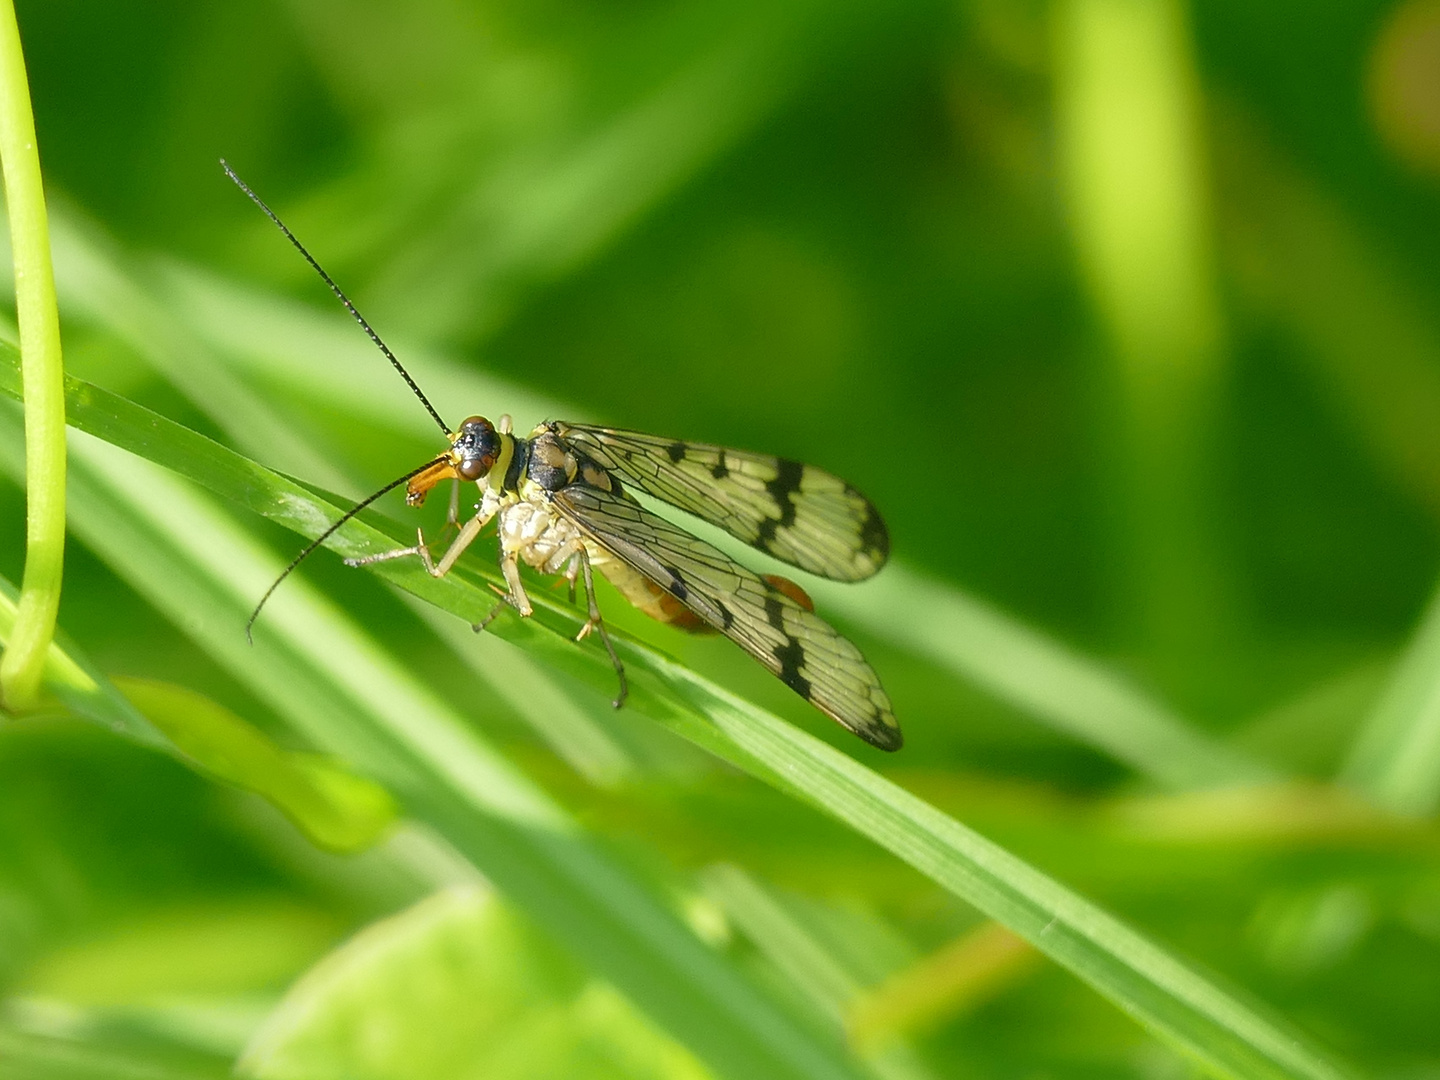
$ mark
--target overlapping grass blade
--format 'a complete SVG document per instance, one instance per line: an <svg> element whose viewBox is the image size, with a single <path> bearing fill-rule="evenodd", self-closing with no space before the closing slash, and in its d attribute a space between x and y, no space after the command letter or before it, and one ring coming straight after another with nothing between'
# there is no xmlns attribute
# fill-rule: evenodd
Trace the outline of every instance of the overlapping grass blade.
<svg viewBox="0 0 1440 1080"><path fill-rule="evenodd" d="M836 1047L827 1047L789 1020L678 922L665 906L589 843L564 813L340 614L300 583L279 597L252 649L242 634L247 609L276 564L205 498L154 466L86 436L74 436L72 526L84 541L207 650L318 746L351 762L390 787L413 813L430 823L553 934L702 1056L719 1074L737 1076L840 1077L854 1075ZM5 410L4 464L13 477L18 462L14 409ZM177 435L160 421L163 442Z"/></svg>
<svg viewBox="0 0 1440 1080"><path fill-rule="evenodd" d="M843 754L654 651L622 638L619 647L632 675L632 704L706 749L826 812L884 847L1026 939L1157 1033L1222 1076L1339 1078L1344 1071L1298 1034L1227 992L1170 953L1035 869ZM123 544L129 556L142 560L156 602L250 679L254 688L305 723L318 743L335 744L443 825L457 844L514 872L506 888L524 893L540 911L576 890L570 862L551 860L543 873L513 846L540 841L542 852L558 847L578 862L572 838L555 829L555 810L490 753L466 748L470 737L337 614L297 586L278 605L271 624L285 636L279 644L262 635L255 651L266 660L263 675L238 656L241 601L264 587L265 563L209 510L181 513L196 497L180 489L161 500L155 489L135 486L136 465L110 474L110 487L76 494L76 504L104 507L120 521L144 519L145 531ZM71 381L69 402L71 422L192 478L224 496L312 536L338 511L297 485L114 395ZM598 648L580 648L563 638L580 623L574 611L547 602L531 620L500 619L494 630L598 685L608 685L613 675ZM385 576L466 620L489 608L489 594L457 575L438 580L399 560L380 565ZM591 960L652 1010L651 1001L625 978L627 972L652 991L648 978L608 951ZM336 535L337 549L355 553L389 541L371 525L359 524ZM608 883L586 880L589 900L630 890L610 874ZM87 538L98 546L119 544L115 522ZM445 795L416 789L417 776L444 781ZM465 827L483 807L486 832ZM6 390L15 393L12 369L0 367ZM614 906L590 913L598 921L616 917ZM182 571L195 580L171 597ZM350 658L339 670L328 667L334 654ZM442 728L414 728L417 714ZM436 753L461 754L455 760L425 760Z"/></svg>

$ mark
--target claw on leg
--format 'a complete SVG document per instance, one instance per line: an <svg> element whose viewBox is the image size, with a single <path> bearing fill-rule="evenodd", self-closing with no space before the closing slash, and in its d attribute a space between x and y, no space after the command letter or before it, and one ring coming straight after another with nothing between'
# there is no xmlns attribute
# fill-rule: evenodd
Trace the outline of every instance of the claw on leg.
<svg viewBox="0 0 1440 1080"><path fill-rule="evenodd" d="M483 631L507 605L514 608L523 618L533 615L533 609L519 574L517 558L513 554L507 555L502 552L501 561L501 569L509 587L507 591L492 583L488 585L501 599L479 624L472 624L472 629L478 633Z"/></svg>

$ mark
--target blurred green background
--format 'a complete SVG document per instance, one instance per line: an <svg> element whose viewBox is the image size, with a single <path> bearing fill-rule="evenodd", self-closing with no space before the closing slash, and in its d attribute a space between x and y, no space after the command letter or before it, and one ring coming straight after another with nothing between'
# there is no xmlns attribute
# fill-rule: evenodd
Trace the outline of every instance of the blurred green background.
<svg viewBox="0 0 1440 1080"><path fill-rule="evenodd" d="M397 351L434 375L445 418L513 410L523 431L545 414L775 452L831 468L870 495L890 523L896 564L869 588L814 591L881 671L908 742L888 758L833 729L724 641L687 641L604 598L612 621L853 754L1281 1013L1362 1072L1416 1080L1440 1073L1440 613L1426 613L1440 545L1440 4L1117 0L854 3L621 0L21 2L18 6L53 212L67 368L301 479L354 498L434 453L422 412L305 265L219 171L221 155L287 220ZM363 854L324 854L266 801L70 719L10 721L0 740L0 1075L223 1076L241 1050L256 1076L704 1076L702 1066L421 832L402 830ZM520 691L461 666L415 608L323 552L303 572L797 1017L832 1036L847 1024L865 1070L890 1077L1183 1077L1192 1067L1077 980L988 929L971 909L841 827L574 686ZM197 690L291 751L306 748L271 705L104 557L71 544L60 623L101 671ZM1200 744L1313 784L1216 797L1164 750L1125 749L1125 722L1077 720L1024 657L986 650L1006 633L1091 671ZM20 580L24 501L10 471L0 483L0 575ZM300 540L243 512L239 525L288 558ZM362 389L389 381L390 405L365 406ZM454 386L494 387L495 400L462 400Z"/></svg>

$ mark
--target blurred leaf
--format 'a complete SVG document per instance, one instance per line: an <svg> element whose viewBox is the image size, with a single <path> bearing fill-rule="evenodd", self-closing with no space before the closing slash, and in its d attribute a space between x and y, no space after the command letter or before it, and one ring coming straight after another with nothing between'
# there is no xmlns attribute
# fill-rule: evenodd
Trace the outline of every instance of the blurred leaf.
<svg viewBox="0 0 1440 1080"><path fill-rule="evenodd" d="M1440 807L1440 591L1431 601L1405 652L1398 660L1383 691L1356 738L1341 776L1380 806L1400 814L1429 817Z"/></svg>
<svg viewBox="0 0 1440 1080"><path fill-rule="evenodd" d="M0 1025L0 1064L6 1076L31 1080L226 1080L233 1075L228 1061L214 1056L205 1057L164 1046L137 1047L127 1041L115 1046L104 1040L79 1040L15 1031Z"/></svg>
<svg viewBox="0 0 1440 1080"><path fill-rule="evenodd" d="M347 770L338 763L316 755L286 752L230 711L192 690L152 680L126 678L115 681L122 693L173 742L188 759L205 772L263 796L275 804L319 846L338 852L361 851L375 842L396 819L396 806L384 788Z"/></svg>
<svg viewBox="0 0 1440 1080"><path fill-rule="evenodd" d="M304 1080L345 1077L349 1080L511 1080L574 1077L612 1077L618 1080L700 1080L711 1075L683 1049L656 1031L618 995L586 980L583 972L524 925L487 891L453 887L365 930L319 964L293 987L246 1049L239 1071L258 1080Z"/></svg>
<svg viewBox="0 0 1440 1080"><path fill-rule="evenodd" d="M82 538L140 574L157 602L318 739L332 744L429 812L464 850L477 838L454 820L439 791L464 792L467 818L483 807L489 827L514 822L546 838L542 853L567 829L557 810L472 736L461 736L459 724L299 582L277 596L254 651L241 652L242 597L260 594L272 567L213 509L173 479L79 435L74 444L74 520ZM632 704L708 750L847 823L1036 945L1155 1031L1222 1073L1250 1076L1333 1077L1344 1074L1297 1035L1226 994L1173 955L1036 870L843 754L662 656L622 637L617 643L631 674ZM335 510L287 481L136 406L71 381L70 416L77 425L95 426L255 508L315 535ZM564 639L581 622L576 613L538 598L534 619L500 619L494 627L566 668L608 685L613 676L603 655ZM470 620L490 606L486 593L455 573L439 580L398 560L379 564L382 575ZM564 925L550 927L614 978L616 957ZM341 550L362 551L355 538L377 534L358 522L334 538ZM508 867L527 878L535 872L533 846ZM656 1001L651 987L639 999L662 1016L674 1001ZM393 721L370 711L406 702ZM581 868L576 859L550 864L566 876ZM285 696L303 682L305 709ZM518 879L499 880L504 862L486 865L504 888ZM138 534L120 538L121 521L131 521ZM598 885L593 870L570 884ZM283 650L269 644L270 633L283 634ZM278 669L260 675L257 656ZM418 778L448 787L417 789ZM195 582L181 588L181 572ZM351 706L336 715L337 700ZM12 448L6 466L17 468Z"/></svg>
<svg viewBox="0 0 1440 1080"><path fill-rule="evenodd" d="M240 899L225 904L162 909L111 930L102 937L58 949L41 959L19 983L22 994L59 999L77 1005L125 1004L191 995L216 995L278 987L332 944L340 928L325 912L261 897Z"/></svg>

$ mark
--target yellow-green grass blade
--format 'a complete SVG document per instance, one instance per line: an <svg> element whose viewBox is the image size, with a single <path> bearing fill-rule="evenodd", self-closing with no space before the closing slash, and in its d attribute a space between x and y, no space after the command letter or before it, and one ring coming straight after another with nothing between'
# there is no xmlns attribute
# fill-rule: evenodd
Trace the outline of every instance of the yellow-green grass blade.
<svg viewBox="0 0 1440 1080"><path fill-rule="evenodd" d="M1394 812L1417 817L1433 814L1440 805L1440 592L1429 604L1405 652L1400 656L1374 708L1369 712L1342 771L1343 778L1378 805Z"/></svg>
<svg viewBox="0 0 1440 1080"><path fill-rule="evenodd" d="M1160 1036L1220 1075L1239 1077L1341 1077L1344 1070L1290 1027L1215 984L1181 959L1014 856L845 755L654 651L622 638L618 643L631 674L632 704L702 747L826 812L871 839L1035 945ZM548 846L575 842L554 830L547 800L528 789L513 792L519 806L492 806L488 794L476 792L477 807L458 806L452 776L433 793L413 792L414 773L436 773L415 755L426 743L396 742L405 732L379 720L361 723L378 705L332 684L308 703L310 734L322 745L336 739L357 763L387 779L465 850L497 858L513 851L498 841L542 836ZM70 413L73 422L181 472L226 497L312 536L338 512L304 489L127 401L82 384L71 383ZM262 633L255 647L285 685L312 687L312 676L298 666L317 649L366 652L355 630L296 583L271 615L273 627L287 626L288 649ZM260 568L241 569L238 553L212 552L206 564L212 578L176 602L175 617L195 623L228 611L233 627L193 626L222 660L239 649L240 595L264 587ZM565 639L582 621L572 609L539 602L535 619L499 619L493 629L597 685L609 685L614 676L599 647L578 647ZM381 563L383 575L467 620L489 608L490 593L456 574L437 581L412 564ZM183 543L189 555L151 569L168 585L199 556L196 537L177 521L177 510L139 492L123 516L145 515L153 535L144 542L161 550ZM358 523L335 537L341 552L369 551L394 541L370 525ZM544 889L565 884L551 862L543 881L529 864L520 879L544 909ZM482 836L463 824L482 807L491 830ZM517 810L540 811L519 835L510 826ZM595 965L633 993L611 966ZM487 759L486 768L501 778L503 762ZM375 676L356 669L362 687Z"/></svg>

